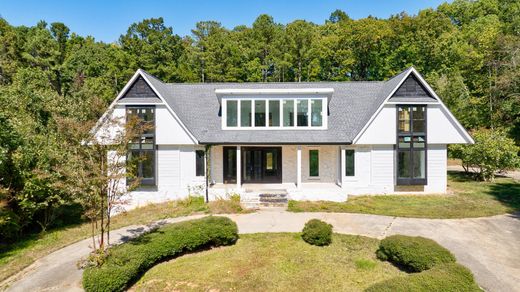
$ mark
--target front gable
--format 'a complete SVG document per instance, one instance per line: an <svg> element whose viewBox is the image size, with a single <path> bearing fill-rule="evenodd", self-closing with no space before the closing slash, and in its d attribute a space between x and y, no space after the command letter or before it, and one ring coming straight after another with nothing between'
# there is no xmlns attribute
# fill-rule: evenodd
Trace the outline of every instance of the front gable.
<svg viewBox="0 0 520 292"><path fill-rule="evenodd" d="M158 99L157 95L153 90L146 82L142 76L139 76L130 87L124 94L120 99L131 98L154 98Z"/></svg>
<svg viewBox="0 0 520 292"><path fill-rule="evenodd" d="M405 104L414 105L427 104L427 122L428 144L470 144L474 143L472 138L456 119L418 72L412 67L394 89L387 97L353 141L353 144L396 144L396 130L397 118L396 105Z"/></svg>

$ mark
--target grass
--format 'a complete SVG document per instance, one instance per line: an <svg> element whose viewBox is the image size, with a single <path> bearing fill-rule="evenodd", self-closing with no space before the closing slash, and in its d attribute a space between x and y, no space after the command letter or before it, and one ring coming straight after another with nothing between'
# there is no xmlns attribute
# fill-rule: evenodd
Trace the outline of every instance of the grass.
<svg viewBox="0 0 520 292"><path fill-rule="evenodd" d="M12 244L5 246L0 249L0 283L31 264L37 259L42 257L54 251L78 241L87 238L91 235L90 223L84 223L76 225L57 229L50 230L44 233L29 236ZM243 212L238 201L234 200L218 200L209 204L205 204L202 197L191 197L186 199L177 201L158 204L150 204L118 215L113 217L111 227L114 230L126 226L137 224L147 224L158 220L200 213L216 214L227 213L234 213Z"/></svg>
<svg viewBox="0 0 520 292"><path fill-rule="evenodd" d="M509 178L499 177L493 182L478 182L461 172L448 172L448 187L452 194L446 195L395 195L361 196L349 198L348 202L312 201L289 201L288 210L294 212L337 212L360 213L405 217L428 218L469 218L489 216L508 213L514 213L520 211L520 183Z"/></svg>
<svg viewBox="0 0 520 292"><path fill-rule="evenodd" d="M376 259L375 254L379 240L358 236L333 234L332 244L325 247L312 246L304 242L299 233L271 233L269 234L253 234L241 235L239 241L233 246L218 248L203 252L184 256L158 265L148 271L131 289L139 291L303 291L360 291L379 281L406 274L387 262L382 262Z"/></svg>

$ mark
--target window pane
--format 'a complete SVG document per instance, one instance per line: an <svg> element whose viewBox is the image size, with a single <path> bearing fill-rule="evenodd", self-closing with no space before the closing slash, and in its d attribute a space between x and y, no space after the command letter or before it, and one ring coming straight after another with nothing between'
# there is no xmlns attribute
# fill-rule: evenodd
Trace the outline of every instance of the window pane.
<svg viewBox="0 0 520 292"><path fill-rule="evenodd" d="M410 132L410 108L408 107L399 107L398 109L399 121L398 125L399 129L398 128L399 132Z"/></svg>
<svg viewBox="0 0 520 292"><path fill-rule="evenodd" d="M273 127L277 127L280 126L280 101L278 100L270 100L269 103L269 126Z"/></svg>
<svg viewBox="0 0 520 292"><path fill-rule="evenodd" d="M154 157L154 151L142 151L141 154L142 175L143 180L144 179L153 179L154 177L154 166L155 162Z"/></svg>
<svg viewBox="0 0 520 292"><path fill-rule="evenodd" d="M292 100L284 100L283 103L283 126L286 127L290 127L294 126L294 101Z"/></svg>
<svg viewBox="0 0 520 292"><path fill-rule="evenodd" d="M311 126L322 126L322 100L311 100Z"/></svg>
<svg viewBox="0 0 520 292"><path fill-rule="evenodd" d="M346 176L355 176L355 151L353 150L345 150L345 162L346 170L345 168Z"/></svg>
<svg viewBox="0 0 520 292"><path fill-rule="evenodd" d="M309 175L312 177L320 176L319 175L319 151L317 150L310 150L309 153L309 167L310 171Z"/></svg>
<svg viewBox="0 0 520 292"><path fill-rule="evenodd" d="M418 151L413 151L413 177L416 178L425 178L425 152L424 150L420 150Z"/></svg>
<svg viewBox="0 0 520 292"><path fill-rule="evenodd" d="M411 156L410 151L401 151L399 152L398 153L398 177L401 178L411 178L410 168L411 162Z"/></svg>
<svg viewBox="0 0 520 292"><path fill-rule="evenodd" d="M308 100L306 99L298 99L297 102L297 126L308 126Z"/></svg>
<svg viewBox="0 0 520 292"><path fill-rule="evenodd" d="M273 152L266 152L266 170L273 170Z"/></svg>
<svg viewBox="0 0 520 292"><path fill-rule="evenodd" d="M251 100L242 100L240 104L241 112L241 124L240 122L241 127L250 127L251 125L252 120L251 105Z"/></svg>
<svg viewBox="0 0 520 292"><path fill-rule="evenodd" d="M154 108L142 108L141 111L140 117L146 122L150 122L154 120Z"/></svg>
<svg viewBox="0 0 520 292"><path fill-rule="evenodd" d="M255 127L265 127L266 123L266 101L264 100L256 100L255 103Z"/></svg>
<svg viewBox="0 0 520 292"><path fill-rule="evenodd" d="M205 164L204 157L205 155L203 150L196 150L195 157L196 155L196 176L204 176Z"/></svg>
<svg viewBox="0 0 520 292"><path fill-rule="evenodd" d="M398 147L401 148L410 148L411 141L411 137L409 136L401 136L403 137L399 137L399 142Z"/></svg>
<svg viewBox="0 0 520 292"><path fill-rule="evenodd" d="M425 141L424 136L414 136L413 139L413 147L416 148L425 148Z"/></svg>
<svg viewBox="0 0 520 292"><path fill-rule="evenodd" d="M234 100L230 100L226 101L226 118L227 120L226 125L229 127L234 127L238 126L238 101Z"/></svg>

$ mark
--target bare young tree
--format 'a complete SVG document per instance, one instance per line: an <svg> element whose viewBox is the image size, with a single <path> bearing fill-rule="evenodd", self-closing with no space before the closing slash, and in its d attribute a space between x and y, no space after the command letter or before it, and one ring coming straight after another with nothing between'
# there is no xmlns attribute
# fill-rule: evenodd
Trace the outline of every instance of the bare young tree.
<svg viewBox="0 0 520 292"><path fill-rule="evenodd" d="M56 169L66 178L62 183L69 191L75 195L84 208L84 214L91 224L92 248L96 251L103 251L110 243L111 216L120 211L129 200L127 193L136 188L140 183L139 179L135 174L136 163L140 158L127 159L127 154L131 146L149 126L133 116L116 116L112 110L100 124L80 122L69 118L60 119L58 124L63 137L63 150L66 154L65 162Z"/></svg>

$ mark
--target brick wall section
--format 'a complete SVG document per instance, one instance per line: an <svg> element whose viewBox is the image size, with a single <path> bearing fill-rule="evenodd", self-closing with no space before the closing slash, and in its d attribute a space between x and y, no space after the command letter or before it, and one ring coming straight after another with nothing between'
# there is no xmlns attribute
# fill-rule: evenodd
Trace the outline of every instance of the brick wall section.
<svg viewBox="0 0 520 292"><path fill-rule="evenodd" d="M324 145L315 147L309 146L302 146L302 182L316 182L335 183L337 178L338 167L339 159L338 146L325 146ZM310 177L309 160L309 151L314 149L319 151L319 177Z"/></svg>

